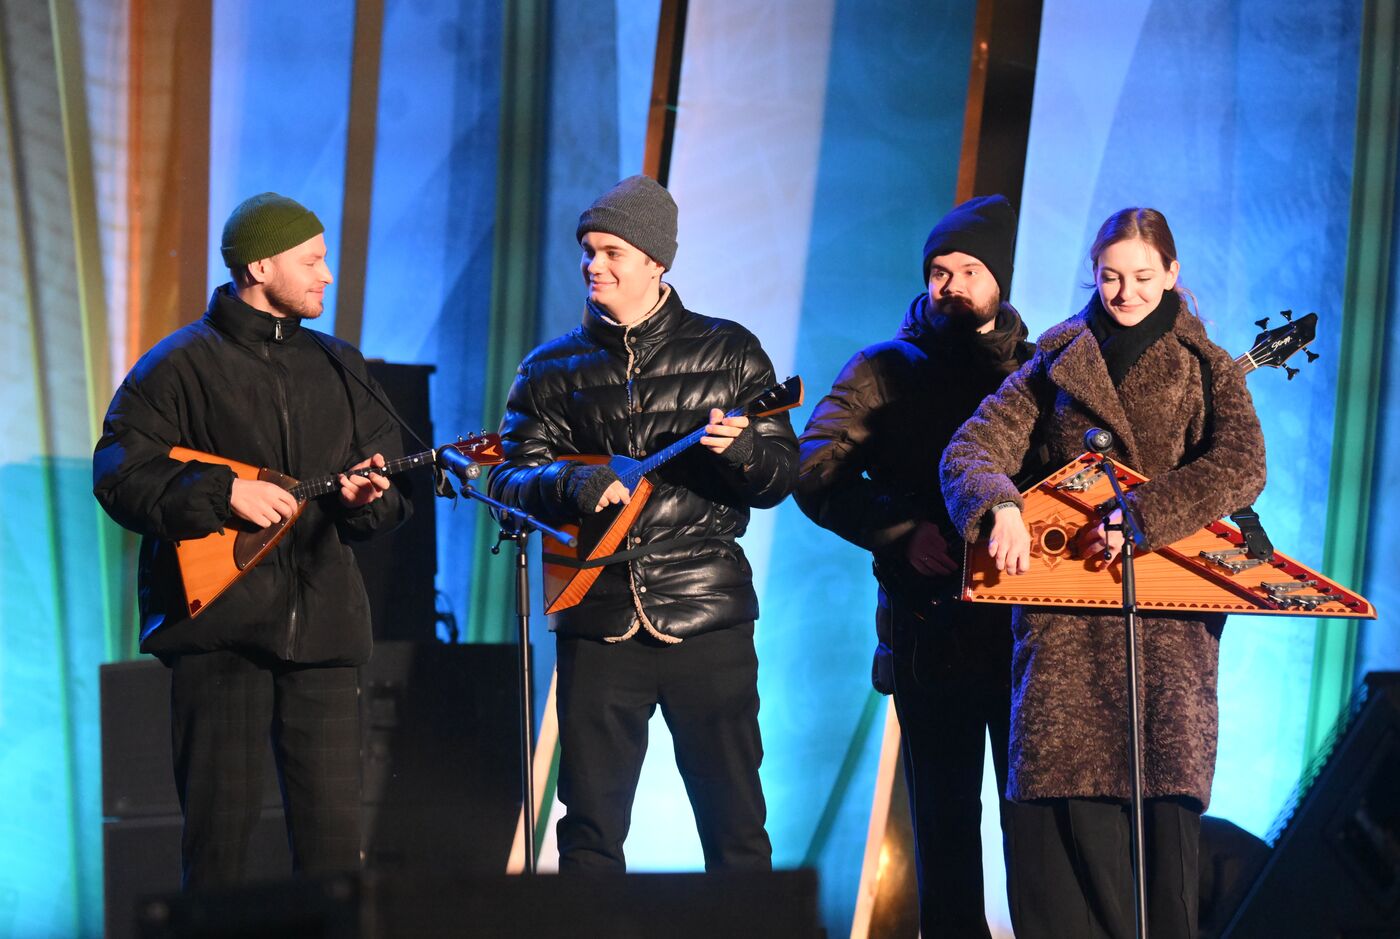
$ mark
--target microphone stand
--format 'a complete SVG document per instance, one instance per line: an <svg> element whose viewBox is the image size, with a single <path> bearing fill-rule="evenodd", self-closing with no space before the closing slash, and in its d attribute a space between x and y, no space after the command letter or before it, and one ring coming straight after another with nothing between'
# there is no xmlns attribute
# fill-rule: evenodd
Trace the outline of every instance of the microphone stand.
<svg viewBox="0 0 1400 939"><path fill-rule="evenodd" d="M1098 454L1100 468L1108 478L1121 514L1120 520L1116 525L1105 520L1105 531L1121 531L1124 540L1121 552L1123 607L1125 625L1130 793L1131 855L1134 883L1135 936L1139 939L1148 939L1143 809L1141 725L1138 702L1139 667L1137 657L1137 616L1134 562L1135 551L1145 540L1138 520L1120 485L1114 465L1105 452L1111 445L1111 437L1104 431L1092 429L1085 435L1089 448Z"/></svg>
<svg viewBox="0 0 1400 939"><path fill-rule="evenodd" d="M516 611L518 643L520 726L524 864L525 874L536 874L534 781L533 762L533 695L529 633L530 605L530 581L527 546L530 533L539 530L571 546L576 544L576 537L547 525L520 509L505 504L474 489L468 480L480 476L480 467L475 464L464 467L455 460L449 459L439 464L459 476L461 494L485 504L496 512L501 524L496 545L492 549L492 555L499 555L502 543L510 541L515 544Z"/></svg>

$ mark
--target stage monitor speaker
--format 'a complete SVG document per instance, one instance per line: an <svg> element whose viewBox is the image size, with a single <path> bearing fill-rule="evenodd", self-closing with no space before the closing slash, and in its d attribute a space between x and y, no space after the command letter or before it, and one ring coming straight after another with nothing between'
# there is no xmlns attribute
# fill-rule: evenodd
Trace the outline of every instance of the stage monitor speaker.
<svg viewBox="0 0 1400 939"><path fill-rule="evenodd" d="M134 935L146 939L362 939L379 939L366 917L369 913L363 900L364 885L357 874L332 874L224 889L144 897L137 903ZM455 929L442 935L466 935Z"/></svg>
<svg viewBox="0 0 1400 939"><path fill-rule="evenodd" d="M1400 672L1367 674L1361 699L1316 778L1298 802L1292 818L1275 843L1274 850L1225 934L1226 939L1394 939L1400 935Z"/></svg>
<svg viewBox="0 0 1400 939"><path fill-rule="evenodd" d="M104 936L108 939L125 939L133 935L133 918L138 913L138 898L153 892L171 892L179 889L182 818L178 815L107 820L103 827L104 885L106 903ZM283 812L280 806L264 809L253 831L248 848L247 869L254 880L272 881L285 879L291 863Z"/></svg>
<svg viewBox="0 0 1400 939"><path fill-rule="evenodd" d="M435 638L436 506L431 473L421 468L396 476L393 482L413 504L413 515L402 527L364 541L351 542L369 597L375 639L387 640L431 640ZM405 421L432 447L456 439L457 431L446 441L435 440L430 408L429 379L434 366L396 364L370 359L368 369ZM405 454L420 452L424 447L406 434L401 435Z"/></svg>
<svg viewBox="0 0 1400 939"><path fill-rule="evenodd" d="M812 870L767 872L734 871L706 874L551 875L466 878L427 871L389 876L374 873L317 878L224 891L143 899L138 908L138 934L146 939L225 939L235 936L310 936L343 938L416 939L427 936L515 937L528 936L608 937L612 939L711 939L715 937L762 937L766 939L814 939L822 935L817 912L817 877Z"/></svg>
<svg viewBox="0 0 1400 939"><path fill-rule="evenodd" d="M363 830L366 864L389 875L407 868L434 868L464 874L487 874L505 870L521 802L515 645L379 642L360 676L363 771ZM101 668L105 886L109 939L128 937L136 897L176 890L179 884L180 815L173 785L169 736L169 671L155 660L106 665ZM290 869L280 796L269 752L264 787L264 812L250 847L246 870L250 879L265 881L285 878Z"/></svg>
<svg viewBox="0 0 1400 939"><path fill-rule="evenodd" d="M464 874L505 871L519 810L521 789L518 720L517 646L510 644L460 644L379 642L361 680L366 864L381 871L431 863Z"/></svg>
<svg viewBox="0 0 1400 939"><path fill-rule="evenodd" d="M180 815L180 809L173 779L170 727L170 670L154 659L147 657L99 667L103 810L104 817L128 819ZM262 806L281 809L281 798L274 772L267 772L262 789Z"/></svg>

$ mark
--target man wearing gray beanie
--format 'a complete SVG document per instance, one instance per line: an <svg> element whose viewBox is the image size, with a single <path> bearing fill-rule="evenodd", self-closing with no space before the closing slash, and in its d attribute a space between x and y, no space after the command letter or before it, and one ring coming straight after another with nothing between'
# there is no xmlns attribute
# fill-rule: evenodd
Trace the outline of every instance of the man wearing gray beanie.
<svg viewBox="0 0 1400 939"><path fill-rule="evenodd" d="M215 289L203 318L172 333L138 361L112 399L94 455L94 493L113 520L142 536L139 572L140 648L171 668L171 735L176 786L183 814L182 881L187 889L241 882L248 843L261 812L269 737L283 797L294 870L310 873L354 869L360 865L360 746L357 668L369 658L371 639L368 599L357 564L343 542L390 529L406 519L412 508L383 474L349 475L348 470L382 466L400 451L398 424L375 399L363 357L352 345L305 326L321 314L330 274L322 225L313 212L286 196L262 192L235 207L224 227L221 250L233 281ZM288 519L298 524L260 558L225 557L226 566L243 572L219 591L188 590L176 557L176 546L227 531L250 535L254 546ZM325 490L296 495L258 471L263 467L301 479L334 478ZM192 459L175 447L199 452Z"/></svg>
<svg viewBox="0 0 1400 939"><path fill-rule="evenodd" d="M648 476L655 487L626 536L580 603L555 613L561 755L557 791L567 810L557 829L561 872L626 869L623 848L647 741L647 723L658 704L668 724L694 813L707 869L768 869L772 859L758 770L761 761L754 628L759 609L748 563L736 539L745 531L751 509L776 506L796 482L796 441L787 415L725 418L725 412L747 405L776 382L772 366L753 334L739 324L686 310L674 287L662 280L676 256L677 208L668 191L650 178L635 175L618 183L581 213L577 230L586 295L580 327L531 351L519 368L502 425L505 460L489 478L492 496L561 523L595 520L631 501L632 492L606 462L580 463L570 455L623 456L640 461L702 427L700 440Z"/></svg>
<svg viewBox="0 0 1400 939"><path fill-rule="evenodd" d="M1010 699L1010 608L957 602L962 548L936 485L940 457L951 436L989 394L1035 351L1017 311L1007 302L1017 218L1007 199L999 195L971 199L949 211L931 230L922 251L922 288L909 306L894 338L859 351L844 367L828 395L817 404L801 437L801 466L796 501L814 522L871 552L880 589L876 618L877 644L873 673L876 690L893 695L902 733L902 757L913 822L922 936L991 939L984 912L980 824L984 742L990 732L997 778L1005 792ZM1003 830L1009 838L1018 806L1002 798L999 805Z"/></svg>

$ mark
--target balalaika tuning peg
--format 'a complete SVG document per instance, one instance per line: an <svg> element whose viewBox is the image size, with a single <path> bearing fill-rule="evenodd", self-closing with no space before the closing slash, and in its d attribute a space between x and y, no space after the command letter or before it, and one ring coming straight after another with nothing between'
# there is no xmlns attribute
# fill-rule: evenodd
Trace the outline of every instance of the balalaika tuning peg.
<svg viewBox="0 0 1400 939"><path fill-rule="evenodd" d="M1291 322L1293 318L1293 311L1290 309L1281 311L1281 315L1283 316L1286 321Z"/></svg>
<svg viewBox="0 0 1400 939"><path fill-rule="evenodd" d="M1255 325L1261 330L1267 330L1268 327L1269 317L1265 317L1261 319L1256 321L1255 320Z"/></svg>
<svg viewBox="0 0 1400 939"><path fill-rule="evenodd" d="M1313 362L1320 358L1320 354L1314 352L1310 350L1304 350L1308 362Z"/></svg>
<svg viewBox="0 0 1400 939"><path fill-rule="evenodd" d="M1298 373L1300 371L1296 368L1290 367L1285 366L1285 370L1287 374L1287 379L1291 381Z"/></svg>

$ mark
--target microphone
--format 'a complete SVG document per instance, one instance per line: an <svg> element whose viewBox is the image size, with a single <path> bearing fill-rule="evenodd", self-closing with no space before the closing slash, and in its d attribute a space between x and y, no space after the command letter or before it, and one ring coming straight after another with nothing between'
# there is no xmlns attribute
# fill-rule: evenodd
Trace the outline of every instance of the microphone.
<svg viewBox="0 0 1400 939"><path fill-rule="evenodd" d="M1101 454L1106 452L1113 446L1113 438L1111 433L1101 428L1091 427L1084 435L1085 448L1092 452Z"/></svg>
<svg viewBox="0 0 1400 939"><path fill-rule="evenodd" d="M456 475L459 479L465 482L478 478L481 474L481 468L479 464L472 460L450 445L445 445L436 452L436 465L441 468Z"/></svg>

